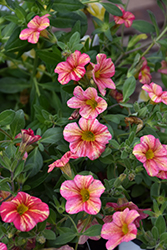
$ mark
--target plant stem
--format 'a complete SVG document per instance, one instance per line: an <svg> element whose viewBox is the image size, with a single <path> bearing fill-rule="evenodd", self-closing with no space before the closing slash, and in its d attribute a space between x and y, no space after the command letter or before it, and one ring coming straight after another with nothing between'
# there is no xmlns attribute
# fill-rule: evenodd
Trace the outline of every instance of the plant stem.
<svg viewBox="0 0 167 250"><path fill-rule="evenodd" d="M12 140L14 139L5 131L1 128L0 127L0 132L1 132L11 139Z"/></svg>
<svg viewBox="0 0 167 250"><path fill-rule="evenodd" d="M40 96L40 91L39 90L38 83L35 76L36 74L37 67L38 63L38 58L36 53L35 51L35 56L34 63L33 72L32 77L33 75L33 82L38 96Z"/></svg>

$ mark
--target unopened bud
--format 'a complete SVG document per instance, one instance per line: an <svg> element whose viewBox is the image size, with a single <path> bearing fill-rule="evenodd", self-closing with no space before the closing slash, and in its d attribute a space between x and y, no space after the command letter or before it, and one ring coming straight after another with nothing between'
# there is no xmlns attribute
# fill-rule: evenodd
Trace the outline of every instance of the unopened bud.
<svg viewBox="0 0 167 250"><path fill-rule="evenodd" d="M132 181L135 179L135 174L134 173L130 173L128 176L128 178L131 182Z"/></svg>
<svg viewBox="0 0 167 250"><path fill-rule="evenodd" d="M44 244L46 240L44 236L42 235L36 237L37 242L41 243L39 244Z"/></svg>

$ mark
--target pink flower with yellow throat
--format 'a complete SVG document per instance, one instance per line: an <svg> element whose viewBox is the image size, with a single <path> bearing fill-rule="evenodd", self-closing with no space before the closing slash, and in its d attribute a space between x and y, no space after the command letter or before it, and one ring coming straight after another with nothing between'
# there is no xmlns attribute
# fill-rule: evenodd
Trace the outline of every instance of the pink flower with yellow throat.
<svg viewBox="0 0 167 250"><path fill-rule="evenodd" d="M112 222L106 223L102 226L101 237L108 240L106 244L106 248L109 250L112 250L118 245L122 242L128 242L136 238L137 233L137 229L135 223L134 225L134 220L139 216L138 212L135 210L129 210L129 208L126 208L124 211L120 212L115 212L112 217L113 218Z"/></svg>
<svg viewBox="0 0 167 250"><path fill-rule="evenodd" d="M7 246L3 243L0 242L0 250L7 250Z"/></svg>
<svg viewBox="0 0 167 250"><path fill-rule="evenodd" d="M93 68L92 72L93 76L93 79L99 90L102 95L105 96L106 92L106 88L112 89L116 89L115 83L110 79L115 73L115 67L111 59L112 58L109 58L107 59L105 54L99 54L96 56L97 64L95 64L91 63L91 64Z"/></svg>
<svg viewBox="0 0 167 250"><path fill-rule="evenodd" d="M150 70L150 69L147 65L147 61L143 56L142 58L142 62L143 60L142 66L139 72L138 78L141 83L145 84L149 84L151 81L152 75L151 77Z"/></svg>
<svg viewBox="0 0 167 250"><path fill-rule="evenodd" d="M167 105L167 91L163 91L161 86L158 85L152 82L153 83L143 85L142 88L144 90L147 92L150 98L154 103L158 103L162 102Z"/></svg>
<svg viewBox="0 0 167 250"><path fill-rule="evenodd" d="M156 138L152 135L145 135L147 136L142 136L140 139L140 143L134 146L133 153L138 160L143 163L143 165L147 172L149 176L158 176L156 175L160 172L158 171L167 171L167 151L165 147L160 143L159 139Z"/></svg>
<svg viewBox="0 0 167 250"><path fill-rule="evenodd" d="M92 160L96 159L104 152L106 145L112 137L106 126L102 124L96 119L91 119L80 118L79 123L79 128L76 122L68 124L64 129L63 133L64 135L64 139L70 143L70 151L75 154L79 157L87 157Z"/></svg>
<svg viewBox="0 0 167 250"><path fill-rule="evenodd" d="M122 12L122 16L114 16L114 19L115 23L119 25L124 23L127 28L131 27L132 24L135 18L135 16L130 12L126 11L121 7L117 5L117 6Z"/></svg>
<svg viewBox="0 0 167 250"><path fill-rule="evenodd" d="M101 182L102 181L96 180L90 175L86 176L78 175L76 175L74 179L72 180L68 180L62 183L60 190L60 194L67 200L65 208L67 213L72 214L78 213L79 212L84 211L89 214L96 214L100 211L101 207L101 203L100 198L101 194L104 192L105 188Z"/></svg>
<svg viewBox="0 0 167 250"><path fill-rule="evenodd" d="M39 198L35 197L23 192L19 192L15 198L10 201L4 202L1 204L0 209L0 214L3 221L7 223L13 223L16 228L21 231L29 231L36 226L36 224L45 220L46 220L49 215L49 209L48 205L40 200Z"/></svg>
<svg viewBox="0 0 167 250"><path fill-rule="evenodd" d="M28 23L27 28L21 31L19 38L22 40L28 40L28 42L34 44L38 42L39 38L40 35L46 37L47 37L47 32L45 30L50 24L50 22L48 18L47 17L51 15L47 14L41 17L39 16L36 16Z"/></svg>
<svg viewBox="0 0 167 250"><path fill-rule="evenodd" d="M73 93L74 95L74 97L73 97L67 101L67 105L71 108L79 109L79 114L83 117L87 119L94 119L101 113L105 110L107 109L107 102L102 98L97 95L97 92L95 88L90 87L85 90L85 92L80 86L76 86Z"/></svg>
<svg viewBox="0 0 167 250"><path fill-rule="evenodd" d="M59 82L64 85L65 84L67 84L70 80L79 81L84 75L86 71L84 66L90 62L90 57L86 54L85 53L81 54L81 52L77 50L68 57L67 58L65 62L60 62L56 67L54 71L54 72L59 74L58 79Z"/></svg>

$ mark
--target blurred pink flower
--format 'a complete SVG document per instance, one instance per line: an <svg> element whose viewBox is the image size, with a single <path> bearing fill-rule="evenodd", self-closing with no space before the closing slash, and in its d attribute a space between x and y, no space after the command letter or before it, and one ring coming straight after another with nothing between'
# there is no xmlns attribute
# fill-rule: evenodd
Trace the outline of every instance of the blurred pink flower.
<svg viewBox="0 0 167 250"><path fill-rule="evenodd" d="M79 81L84 75L86 71L84 67L84 66L90 62L90 57L86 54L85 53L81 54L81 52L77 50L68 57L67 58L65 62L62 62L58 63L54 71L54 72L59 74L58 79L59 82L64 85L65 84L67 84L70 80Z"/></svg>
<svg viewBox="0 0 167 250"><path fill-rule="evenodd" d="M92 120L83 118L80 118L79 123L80 129L78 126L76 122L68 124L64 129L63 133L64 135L64 139L70 143L70 148L71 152L76 154L79 157L87 157L92 160L96 159L104 152L106 145L112 137L106 126L102 124L96 119Z"/></svg>
<svg viewBox="0 0 167 250"><path fill-rule="evenodd" d="M7 250L7 246L3 243L0 242L0 250Z"/></svg>
<svg viewBox="0 0 167 250"><path fill-rule="evenodd" d="M71 108L75 108L78 109L79 107L79 114L83 117L87 119L94 119L101 113L105 110L107 109L107 102L102 98L97 95L97 92L95 88L90 87L85 90L85 92L80 86L76 86L73 93L74 95L74 97L73 97L67 101L67 105Z"/></svg>
<svg viewBox="0 0 167 250"><path fill-rule="evenodd" d="M143 165L147 172L149 176L158 176L156 175L160 172L158 171L167 171L167 151L165 147L160 143L159 139L157 139L152 135L145 135L147 136L142 136L140 139L140 143L134 146L133 153L139 161L143 163Z"/></svg>
<svg viewBox="0 0 167 250"><path fill-rule="evenodd" d="M52 171L55 167L60 167L60 168L65 166L69 161L70 159L74 159L78 158L78 156L70 151L66 152L61 158L62 159L59 159L54 162L47 167L49 167L48 172L48 173Z"/></svg>
<svg viewBox="0 0 167 250"><path fill-rule="evenodd" d="M131 240L136 238L137 233L137 229L135 223L134 225L134 220L139 216L138 212L135 210L129 210L129 208L126 208L124 211L120 212L115 212L113 215L113 221L109 223L105 223L102 228L101 235L103 238L108 240L106 244L106 248L110 250L114 249L114 248L122 242L126 242L131 241Z"/></svg>
<svg viewBox="0 0 167 250"><path fill-rule="evenodd" d="M115 99L118 103L123 101L123 94L116 89L112 89L114 90L111 90L110 95L111 96Z"/></svg>
<svg viewBox="0 0 167 250"><path fill-rule="evenodd" d="M161 87L161 86L158 85L152 82L148 85L148 84L143 85L142 88L144 90L147 92L150 98L153 102L158 103L162 102L167 105L167 91L163 91Z"/></svg>
<svg viewBox="0 0 167 250"><path fill-rule="evenodd" d="M135 19L135 16L130 12L126 11L121 7L117 5L117 6L122 12L122 16L114 16L114 20L116 24L122 24L124 23L127 28L131 27L132 24Z"/></svg>
<svg viewBox="0 0 167 250"><path fill-rule="evenodd" d="M95 217L91 222L91 219L85 228L85 223L87 223L87 219L81 220L79 220L77 226L78 232L82 232L80 231L84 232L89 228L94 225L98 225L99 224L96 219ZM100 235L98 236L93 236L91 237L90 235L90 237L86 235L81 235L79 239L78 245L79 244L83 244L89 239L94 240L98 240L102 237ZM84 231L83 229L84 227Z"/></svg>
<svg viewBox="0 0 167 250"><path fill-rule="evenodd" d="M159 170L158 174L155 176L162 179L167 179L167 169L165 170ZM167 152L167 145L163 145L163 146L166 150Z"/></svg>
<svg viewBox="0 0 167 250"><path fill-rule="evenodd" d="M158 69L158 72L162 74L167 74L167 62L164 60L162 60L161 63L161 68Z"/></svg>
<svg viewBox="0 0 167 250"><path fill-rule="evenodd" d="M19 192L15 198L10 201L4 202L1 204L0 209L0 214L3 221L7 223L13 223L16 228L21 231L29 231L36 226L37 223L46 220L49 215L49 208L47 204L42 202L40 199L30 195L24 192Z"/></svg>
<svg viewBox="0 0 167 250"><path fill-rule="evenodd" d="M47 17L51 15L47 14L41 17L37 16L36 16L28 23L27 28L21 31L19 38L22 40L27 40L28 38L28 42L34 44L38 42L40 34L41 35L46 36L45 32L44 31L50 24L50 22L48 18Z"/></svg>
<svg viewBox="0 0 167 250"><path fill-rule="evenodd" d="M101 201L99 197L100 197L103 192L104 192L105 188L101 182L101 181L95 179L90 175L84 176L80 175L76 175L74 179L72 180L68 180L63 182L60 189L60 194L67 200L65 208L67 213L72 214L79 213L77 212L84 211L89 214L96 214L100 211L101 207Z"/></svg>
<svg viewBox="0 0 167 250"><path fill-rule="evenodd" d="M115 74L115 67L111 59L111 58L106 59L106 55L104 54L99 54L96 56L97 64L95 64L91 63L91 64L93 68L92 72L93 76L93 79L97 86L100 92L104 97L106 93L106 88L113 89L117 88L116 87L114 83L110 78L111 77Z"/></svg>
<svg viewBox="0 0 167 250"><path fill-rule="evenodd" d="M108 202L106 205L106 207L110 207L114 208L115 211L122 211L126 208L129 208L129 210L135 210L139 213L139 217L137 217L134 221L134 225L135 223L136 227L139 227L140 225L139 221L148 217L148 214L147 214L142 211L149 211L147 210L151 211L151 209L139 209L137 205L136 205L132 202L130 202L126 201L128 202L124 202L121 204L118 203L120 202L116 203Z"/></svg>
<svg viewBox="0 0 167 250"><path fill-rule="evenodd" d="M151 77L150 70L150 69L147 65L147 61L144 56L143 58L142 56L143 63L141 68L139 72L138 78L141 83L144 84L149 84L151 81L152 75Z"/></svg>

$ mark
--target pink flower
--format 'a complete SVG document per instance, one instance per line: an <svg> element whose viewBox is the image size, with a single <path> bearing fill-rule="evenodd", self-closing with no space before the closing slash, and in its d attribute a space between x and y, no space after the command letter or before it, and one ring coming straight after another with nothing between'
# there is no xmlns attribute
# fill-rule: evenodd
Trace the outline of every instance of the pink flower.
<svg viewBox="0 0 167 250"><path fill-rule="evenodd" d="M123 101L123 94L116 89L112 89L114 90L111 90L110 95L111 96L115 99L118 103Z"/></svg>
<svg viewBox="0 0 167 250"><path fill-rule="evenodd" d="M151 211L151 209L139 209L137 205L136 205L132 202L125 201L125 202L120 199L118 199L118 203L107 202L106 207L110 207L114 208L115 211L122 211L126 208L129 208L129 210L135 210L139 213L139 217L137 217L134 221L134 225L135 223L136 227L139 227L140 225L139 221L148 217L148 214L143 213L143 211L149 211L147 210ZM121 200L121 202L119 201Z"/></svg>
<svg viewBox="0 0 167 250"><path fill-rule="evenodd" d="M90 62L90 57L86 54L85 53L81 54L81 52L77 50L69 56L65 62L62 62L57 65L54 71L54 72L59 74L58 79L59 82L64 85L65 84L67 84L70 80L79 81L84 75L86 71L84 67L86 64Z"/></svg>
<svg viewBox="0 0 167 250"><path fill-rule="evenodd" d="M151 81L151 79L152 77L150 73L150 69L147 65L147 60L143 57L142 56L143 63L141 68L139 72L138 78L141 83L145 84L149 84Z"/></svg>
<svg viewBox="0 0 167 250"><path fill-rule="evenodd" d="M135 145L134 150L133 148L133 153L139 161L143 163L143 165L147 172L149 176L158 176L156 175L160 172L158 171L167 171L167 149L160 143L159 139L157 139L152 135L145 135L147 136L142 136L140 139L140 144Z"/></svg>
<svg viewBox="0 0 167 250"><path fill-rule="evenodd" d="M7 246L3 243L0 242L0 250L7 250Z"/></svg>
<svg viewBox="0 0 167 250"><path fill-rule="evenodd" d="M52 171L55 167L60 167L60 168L65 166L69 161L70 159L74 159L78 158L78 156L70 151L66 152L62 157L62 158L57 160L48 166L49 167L48 172L48 173Z"/></svg>
<svg viewBox="0 0 167 250"><path fill-rule="evenodd" d="M25 151L29 152L30 151L34 148L32 147L34 146L30 145L36 142L42 138L42 137L38 135L34 135L34 131L33 130L29 128L28 130L24 129L21 130L21 134L20 132L19 134L15 136L15 139L19 138L23 138L22 139L21 143L18 143L15 145L19 146L19 151L22 153L24 153L23 158L23 160L27 160L26 159L28 156L29 155L25 153Z"/></svg>
<svg viewBox="0 0 167 250"><path fill-rule="evenodd" d="M94 82L95 82L100 92L103 96L106 94L106 90L104 89L108 88L111 89L115 89L116 87L114 83L110 78L111 77L115 74L115 67L111 59L111 58L106 59L106 55L104 54L99 54L96 56L97 64L95 64L91 63L91 64L93 68L93 72L92 70L93 76Z"/></svg>
<svg viewBox="0 0 167 250"><path fill-rule="evenodd" d="M107 126L100 124L97 119L92 120L88 120L84 118L80 118L79 123L80 129L78 126L76 122L68 124L64 129L63 133L64 135L64 139L69 142L70 142L70 146L69 146L72 153L74 153L79 157L87 157L92 160L96 159L104 152L106 145L112 137L108 130Z"/></svg>
<svg viewBox="0 0 167 250"><path fill-rule="evenodd" d="M109 250L111 250L113 249L122 242L126 242L131 241L131 240L136 238L137 233L137 229L134 223L134 221L139 215L137 211L135 210L129 210L129 208L126 208L124 211L120 212L115 212L113 215L113 221L109 223L105 223L102 228L101 235L103 238L108 240L106 244L106 248Z"/></svg>
<svg viewBox="0 0 167 250"><path fill-rule="evenodd" d="M153 102L158 103L162 102L167 105L167 91L163 91L161 87L161 86L158 85L152 82L153 83L143 85L142 88L144 90L147 92L150 98Z"/></svg>
<svg viewBox="0 0 167 250"><path fill-rule="evenodd" d="M78 232L82 232L80 231L84 232L89 228L94 225L95 225L99 224L95 218L92 221L90 220L85 228L85 224L87 223L87 219L81 220L80 219L77 225ZM81 235L79 239L78 245L79 244L84 244L88 239L95 240L99 240L101 238L99 234L99 236L93 236L91 237L90 235L90 237L86 235ZM84 231L83 229L84 227Z"/></svg>
<svg viewBox="0 0 167 250"><path fill-rule="evenodd" d="M89 214L97 214L100 210L101 206L101 202L99 198L104 191L105 189L103 185L100 180L95 180L91 175L85 176L80 175L76 175L74 179L75 180L68 180L62 183L60 190L60 194L67 200L65 208L66 208L66 212L70 214L74 214L80 212L80 211L84 211Z"/></svg>
<svg viewBox="0 0 167 250"><path fill-rule="evenodd" d="M40 35L47 36L44 34L42 34L46 28L50 25L50 22L48 18L47 17L51 15L47 14L41 17L37 16L36 16L28 23L27 28L21 31L19 38L22 40L27 40L28 38L28 42L34 44L38 42L39 38Z"/></svg>
<svg viewBox="0 0 167 250"><path fill-rule="evenodd" d="M74 97L73 97L67 101L67 105L71 108L81 109L79 111L79 112L81 116L87 119L94 119L101 113L105 110L107 109L107 102L102 98L97 95L97 92L95 88L90 87L88 88L84 91L83 90L80 86L76 86L73 93L74 95Z"/></svg>
<svg viewBox="0 0 167 250"><path fill-rule="evenodd" d="M114 16L114 20L116 24L120 24L119 25L124 23L127 28L131 27L132 24L134 19L135 19L135 16L130 12L126 11L121 7L117 5L117 7L121 10L123 15L121 16Z"/></svg>
<svg viewBox="0 0 167 250"><path fill-rule="evenodd" d="M167 62L164 60L162 60L161 63L161 68L158 69L158 72L162 74L167 74Z"/></svg>
<svg viewBox="0 0 167 250"><path fill-rule="evenodd" d="M46 220L49 215L49 208L47 204L42 202L40 199L23 192L19 192L15 198L11 200L13 201L3 202L0 208L0 214L2 218L3 221L7 223L11 223L13 222L15 227L19 230L22 231L29 231L36 226L37 223Z"/></svg>

